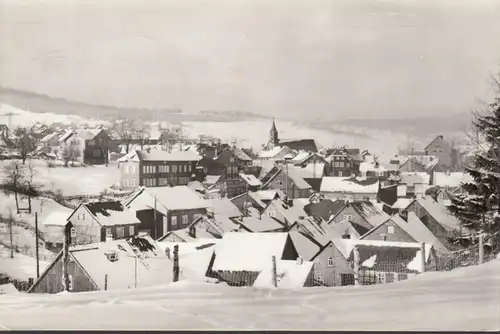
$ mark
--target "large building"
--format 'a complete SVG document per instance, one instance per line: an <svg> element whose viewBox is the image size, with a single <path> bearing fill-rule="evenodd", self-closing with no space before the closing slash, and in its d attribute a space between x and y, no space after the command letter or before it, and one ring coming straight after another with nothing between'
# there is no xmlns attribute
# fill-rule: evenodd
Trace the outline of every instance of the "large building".
<svg viewBox="0 0 500 334"><path fill-rule="evenodd" d="M195 171L196 164L201 157L196 153L191 151L168 152L158 150L144 151L134 151L119 159L120 167L120 184L122 189L133 189L140 186L151 187L186 185L190 182Z"/></svg>
<svg viewBox="0 0 500 334"><path fill-rule="evenodd" d="M275 147L280 146L286 146L293 150L300 151L314 152L318 152L318 150L314 139L310 139L288 140L284 141L279 139L279 134L273 117L273 121L269 136L269 140L266 147L269 150Z"/></svg>

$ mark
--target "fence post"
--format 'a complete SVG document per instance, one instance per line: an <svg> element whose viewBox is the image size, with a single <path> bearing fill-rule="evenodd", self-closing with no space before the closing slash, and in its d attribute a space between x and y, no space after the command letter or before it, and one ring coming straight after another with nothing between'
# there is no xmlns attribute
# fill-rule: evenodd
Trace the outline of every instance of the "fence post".
<svg viewBox="0 0 500 334"><path fill-rule="evenodd" d="M479 236L479 264L483 264L484 262L484 235L482 232Z"/></svg>
<svg viewBox="0 0 500 334"><path fill-rule="evenodd" d="M425 243L421 243L421 273L423 273L425 272L426 264L426 258L425 247Z"/></svg>
<svg viewBox="0 0 500 334"><path fill-rule="evenodd" d="M108 285L108 276L109 275L105 274L104 283L104 289L106 292Z"/></svg>
<svg viewBox="0 0 500 334"><path fill-rule="evenodd" d="M355 247L353 251L354 261L354 275L355 285L361 285L360 274L359 276L360 270L360 256L358 247Z"/></svg>
<svg viewBox="0 0 500 334"><path fill-rule="evenodd" d="M173 264L173 282L178 282L179 280L179 257L178 252L179 246L175 244L173 254L174 259Z"/></svg>
<svg viewBox="0 0 500 334"><path fill-rule="evenodd" d="M272 256L272 283L275 288L277 288L277 275L276 260L276 256Z"/></svg>

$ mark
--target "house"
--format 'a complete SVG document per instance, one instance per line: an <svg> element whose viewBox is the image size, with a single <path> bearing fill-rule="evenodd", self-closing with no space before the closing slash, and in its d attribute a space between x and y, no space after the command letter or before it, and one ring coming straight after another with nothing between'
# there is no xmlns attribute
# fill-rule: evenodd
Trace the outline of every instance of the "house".
<svg viewBox="0 0 500 334"><path fill-rule="evenodd" d="M331 240L319 249L316 254L313 255L311 261L314 262L314 277L316 281L321 282L322 285L329 287L354 285L354 271L351 264L338 246L337 246L339 242L337 238L336 241Z"/></svg>
<svg viewBox="0 0 500 334"><path fill-rule="evenodd" d="M318 149L316 143L314 139L298 139L296 140L287 140L279 141L279 145L288 147L293 150L300 151L304 151L316 153L318 152Z"/></svg>
<svg viewBox="0 0 500 334"><path fill-rule="evenodd" d="M354 202L350 202L346 203L342 209L327 223L330 224L336 224L345 221L351 221L356 223L368 229L372 229L373 227L377 226L389 218L389 216L384 212L376 208L372 202L366 201L358 201Z"/></svg>
<svg viewBox="0 0 500 334"><path fill-rule="evenodd" d="M289 199L282 199L278 198L271 201L262 212L262 216L267 216L272 218L277 221L283 226L289 228L298 221L307 217L307 214L304 210L304 206L299 205L295 205L293 201Z"/></svg>
<svg viewBox="0 0 500 334"><path fill-rule="evenodd" d="M352 155L345 149L334 149L331 153L326 159L329 164L327 172L328 176L349 177L355 175L359 170L359 164L356 164ZM359 149L358 152L359 155Z"/></svg>
<svg viewBox="0 0 500 334"><path fill-rule="evenodd" d="M457 249L451 242L450 239L460 235L461 227L459 220L450 214L445 206L437 202L431 197L425 196L426 197L414 199L403 212L406 216L412 212L416 215L438 240L450 250Z"/></svg>
<svg viewBox="0 0 500 334"><path fill-rule="evenodd" d="M419 243L364 240L344 240L339 243L343 246L341 250L348 261L354 261L354 256L353 249L357 248L359 252L360 274L360 280L362 285L380 284L391 283L398 281L405 280L422 272L436 270L437 264L436 254L432 244L425 244L425 268L422 268L422 256L421 251L422 245Z"/></svg>
<svg viewBox="0 0 500 334"><path fill-rule="evenodd" d="M287 146L275 146L273 148L261 151L257 156L257 160L264 161L272 160L273 161L284 161L285 156L286 156L292 152L293 152L292 149Z"/></svg>
<svg viewBox="0 0 500 334"><path fill-rule="evenodd" d="M43 233L43 238L45 242L45 248L53 252L58 252L62 249L64 240L64 232L68 217L71 215L72 211L68 209L69 210L63 210L51 211L41 222L41 226Z"/></svg>
<svg viewBox="0 0 500 334"><path fill-rule="evenodd" d="M142 188L123 201L124 205L134 211L137 217L140 221L140 231L149 233L155 240L171 231L176 231L187 227L195 220L202 215L207 213L208 203L197 194L186 186L176 186L174 187L160 187Z"/></svg>
<svg viewBox="0 0 500 334"><path fill-rule="evenodd" d="M285 168L285 172L292 173L300 177L309 184L314 191L319 192L320 190L322 178L326 175L326 165L323 163L319 163L313 162L315 163L310 163L304 164L297 166L289 166Z"/></svg>
<svg viewBox="0 0 500 334"><path fill-rule="evenodd" d="M44 147L46 153L57 153L60 146L59 137L60 139L61 133L59 132L55 132L48 134L40 140L40 144Z"/></svg>
<svg viewBox="0 0 500 334"><path fill-rule="evenodd" d="M225 176L221 176L218 178L216 183L210 186L206 185L210 191L215 191L219 193L221 197L233 198L234 197L242 194L246 191L247 187L247 182L242 178L238 174L238 176L231 177L229 178Z"/></svg>
<svg viewBox="0 0 500 334"><path fill-rule="evenodd" d="M416 155L409 155L401 158L399 165L399 171L403 173L403 172L410 173L421 173L428 172L432 167L438 163L438 159L436 156Z"/></svg>
<svg viewBox="0 0 500 334"><path fill-rule="evenodd" d="M397 165L381 163L377 161L372 162L362 162L359 166L359 176L363 178L369 178L367 179L373 178L386 180L390 175L397 173L399 167Z"/></svg>
<svg viewBox="0 0 500 334"><path fill-rule="evenodd" d="M140 222L137 218L134 211L129 209L120 202L116 201L111 201L107 202L97 202L80 204L66 220L71 224L75 234L72 238L73 245L77 245L102 242L112 239L122 239L131 237L137 235Z"/></svg>
<svg viewBox="0 0 500 334"><path fill-rule="evenodd" d="M70 284L69 292L79 292L113 290L121 290L165 284L172 282L173 268L172 260L168 259L165 254L155 242L149 236L135 236L131 238L69 247L68 254L67 271ZM45 270L28 291L30 293L56 293L64 291L63 286L63 251L60 251L53 261Z"/></svg>
<svg viewBox="0 0 500 334"><path fill-rule="evenodd" d="M230 233L226 233L222 239L216 244L213 264L210 269L208 276L217 278L231 286L252 286L261 272L271 270L273 265L273 256L277 262L281 260L287 260L296 261L298 257L297 251L288 233L241 233L234 232Z"/></svg>
<svg viewBox="0 0 500 334"><path fill-rule="evenodd" d="M261 213L273 199L278 198L285 198L285 194L280 190L268 189L270 190L249 191L237 196L230 199L233 204L242 212L243 212L250 207L256 208Z"/></svg>
<svg viewBox="0 0 500 334"><path fill-rule="evenodd" d="M438 135L435 139L430 142L425 148L425 155L431 155L436 156L438 160L438 164L449 169L451 169L453 165L453 156L452 147L450 143L445 140L443 135Z"/></svg>
<svg viewBox="0 0 500 334"><path fill-rule="evenodd" d="M144 151L136 150L117 160L119 162L120 174L120 184L123 189L134 189L141 186L150 187L160 187L169 185L173 186L182 185L187 185L192 179L196 164L200 157L197 153L187 151L175 152L169 152L157 150Z"/></svg>
<svg viewBox="0 0 500 334"><path fill-rule="evenodd" d="M258 178L251 174L248 174L240 173L240 177L245 183L245 188L249 191L256 191L260 189L262 185L261 181Z"/></svg>
<svg viewBox="0 0 500 334"><path fill-rule="evenodd" d="M195 239L221 239L225 233L234 232L250 232L250 230L246 228L237 220L222 216L216 217L210 214L206 214L208 215L203 215L198 218L187 228L189 236Z"/></svg>
<svg viewBox="0 0 500 334"><path fill-rule="evenodd" d="M107 131L101 128L93 129L88 129L85 128L81 129L75 129L69 130L59 138L62 151L73 150L73 154L77 161L91 165L108 164L109 144L111 139Z"/></svg>
<svg viewBox="0 0 500 334"><path fill-rule="evenodd" d="M276 166L270 171L266 177L261 180L263 184L262 189L276 189L280 190L285 193L288 197L292 199L299 198L308 198L311 194L312 187L302 178L298 172L292 169L286 168L289 166L285 165L286 166Z"/></svg>
<svg viewBox="0 0 500 334"><path fill-rule="evenodd" d="M417 242L417 240L412 237L405 227L408 223L404 221L399 214L395 214L385 221L371 229L371 230L362 235L360 239L365 240L374 240L396 242Z"/></svg>
<svg viewBox="0 0 500 334"><path fill-rule="evenodd" d="M364 225L359 224L352 220L344 220L338 223L332 224L331 223L330 227L336 234L341 236L342 239L355 239L353 240L361 239L363 235L364 235L371 230Z"/></svg>
<svg viewBox="0 0 500 334"><path fill-rule="evenodd" d="M343 199L347 200L350 199L355 200L376 199L378 193L380 180L374 178L370 179L338 177L323 177L320 190L325 197L331 199Z"/></svg>
<svg viewBox="0 0 500 334"><path fill-rule="evenodd" d="M316 203L310 203L304 206L304 210L307 214L309 216L319 217L327 221L334 215L335 215L343 208L347 201L341 200L337 200L333 201L329 199L324 199Z"/></svg>
<svg viewBox="0 0 500 334"><path fill-rule="evenodd" d="M407 185L403 184L394 184L384 187L380 187L378 194L377 200L381 203L383 207L383 211L390 215L401 212L413 201L413 197L408 195L407 189Z"/></svg>
<svg viewBox="0 0 500 334"><path fill-rule="evenodd" d="M433 186L437 186L444 189L448 190L454 193L460 192L462 184L467 183L473 183L474 181L473 177L470 174L461 172L439 172L433 171L430 176L430 180L429 184Z"/></svg>

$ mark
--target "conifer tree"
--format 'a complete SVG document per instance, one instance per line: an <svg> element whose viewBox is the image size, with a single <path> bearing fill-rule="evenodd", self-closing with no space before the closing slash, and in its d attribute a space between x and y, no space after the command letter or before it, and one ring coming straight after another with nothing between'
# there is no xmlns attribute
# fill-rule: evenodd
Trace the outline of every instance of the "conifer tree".
<svg viewBox="0 0 500 334"><path fill-rule="evenodd" d="M482 110L475 113L472 125L476 135L476 147L472 161L464 167L466 172L473 178L473 182L462 184L465 193L452 198L449 211L460 220L462 227L472 235L485 233L487 243L494 249L499 249L500 243L500 149L500 74L493 79L496 98Z"/></svg>

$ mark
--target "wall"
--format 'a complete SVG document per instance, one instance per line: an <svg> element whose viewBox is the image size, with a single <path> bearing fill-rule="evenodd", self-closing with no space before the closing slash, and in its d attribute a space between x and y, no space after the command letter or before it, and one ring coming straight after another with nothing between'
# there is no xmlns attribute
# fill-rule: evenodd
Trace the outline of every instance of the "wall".
<svg viewBox="0 0 500 334"><path fill-rule="evenodd" d="M108 152L109 152L108 146L108 142L110 139L106 131L100 131L93 140L85 140L85 148L83 154L85 163L90 164L105 164L107 161Z"/></svg>
<svg viewBox="0 0 500 334"><path fill-rule="evenodd" d="M63 291L62 272L62 252L56 260L56 261L40 279L32 289L30 293L57 293ZM77 292L94 291L98 290L88 277L76 263L72 259L70 255L70 260L68 263L68 275L73 276L73 287L72 292Z"/></svg>
<svg viewBox="0 0 500 334"><path fill-rule="evenodd" d="M103 241L101 235L101 227L99 223L95 220L87 209L82 205L72 214L70 221L76 230L76 238L71 242L74 244L85 244L99 242Z"/></svg>
<svg viewBox="0 0 500 334"><path fill-rule="evenodd" d="M195 166L196 162L184 161L185 162L169 161L141 161L139 173L140 183L141 186L164 186L187 185L191 180L192 174L195 174ZM145 172L145 166L150 166L154 168L154 172ZM153 184L146 182L151 179L155 180ZM160 166L164 166L165 170L160 170Z"/></svg>
<svg viewBox="0 0 500 334"><path fill-rule="evenodd" d="M325 198L333 200L342 199L349 200L347 199L358 200L362 200L369 199L376 200L377 198L377 193L354 193L334 192L321 192L325 197Z"/></svg>
<svg viewBox="0 0 500 334"><path fill-rule="evenodd" d="M206 211L207 212L205 208L201 208L199 209L181 210L171 211L167 212L168 215L168 231L164 231L163 230L164 234L169 231L173 231L177 230L182 229L188 226L196 219L194 215L201 214L206 214ZM188 218L188 222L185 224L182 223L182 216L187 214ZM176 226L172 225L172 217L177 217L177 224Z"/></svg>
<svg viewBox="0 0 500 334"><path fill-rule="evenodd" d="M138 229L140 225L141 224L134 224L136 225L122 225L108 226L104 226L101 230L101 241L106 241L106 238L109 232L113 237L113 239L125 239L138 234ZM123 237L119 237L117 232L119 227L120 228L122 227L124 231ZM133 226L133 231L129 230L131 226Z"/></svg>
<svg viewBox="0 0 500 334"><path fill-rule="evenodd" d="M428 146L426 150L426 155L432 155L437 156L439 160L438 164L442 166L452 167L452 152L451 145L446 141L442 138L438 138Z"/></svg>
<svg viewBox="0 0 500 334"><path fill-rule="evenodd" d="M278 189L284 192L290 199L303 198L308 198L311 194L311 189L299 189L292 180L292 179L288 177L285 173L281 172L264 188L269 189Z"/></svg>
<svg viewBox="0 0 500 334"><path fill-rule="evenodd" d="M141 210L136 212L136 217L142 222L138 226L138 231L144 232L148 232L153 239L155 240L163 236L167 232L163 230L163 217L164 217L161 213L157 211L156 216L156 230L155 225L154 210L152 209L150 210Z"/></svg>
<svg viewBox="0 0 500 334"><path fill-rule="evenodd" d="M127 162L119 163L120 175L120 185L122 189L133 189L139 186L139 168L140 164L137 162L129 161Z"/></svg>
<svg viewBox="0 0 500 334"><path fill-rule="evenodd" d="M354 272L345 258L335 245L331 242L326 248L313 259L314 263L313 272L314 270L314 277L316 278L322 274L325 285L330 286L341 286L341 274L353 274ZM328 258L334 257L334 265L331 267L328 266Z"/></svg>

